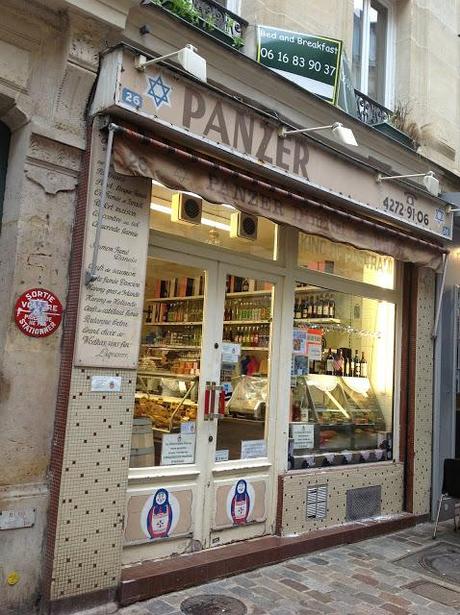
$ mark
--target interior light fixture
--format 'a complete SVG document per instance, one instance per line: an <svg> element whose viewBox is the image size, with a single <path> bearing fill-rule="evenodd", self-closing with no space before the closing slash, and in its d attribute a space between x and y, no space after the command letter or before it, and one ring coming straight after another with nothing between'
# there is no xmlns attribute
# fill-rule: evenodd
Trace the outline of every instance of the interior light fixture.
<svg viewBox="0 0 460 615"><path fill-rule="evenodd" d="M429 171L425 173L413 174L400 175L392 176L383 176L379 173L376 178L377 183L384 181L395 179L411 178L416 177L423 177L423 183L427 191L431 194L435 196L439 196L439 182L432 171Z"/></svg>
<svg viewBox="0 0 460 615"><path fill-rule="evenodd" d="M330 129L336 138L344 144L352 146L359 146L351 129L344 127L340 122L336 122L329 125L302 129L288 130L284 126L279 129L278 133L281 138L285 138L287 136L295 134L304 134L306 133Z"/></svg>
<svg viewBox="0 0 460 615"><path fill-rule="evenodd" d="M216 228L225 231L230 232L230 225L217 221L202 217L200 222L204 225ZM166 214L171 215L171 208L157 203L150 203L150 209L157 212Z"/></svg>
<svg viewBox="0 0 460 615"><path fill-rule="evenodd" d="M153 59L147 60L146 56L142 55L137 56L135 60L135 68L141 71L144 71L146 67L167 59L176 58L176 62L185 70L201 81L205 82L207 81L206 60L198 54L196 48L188 43L185 47L179 50Z"/></svg>

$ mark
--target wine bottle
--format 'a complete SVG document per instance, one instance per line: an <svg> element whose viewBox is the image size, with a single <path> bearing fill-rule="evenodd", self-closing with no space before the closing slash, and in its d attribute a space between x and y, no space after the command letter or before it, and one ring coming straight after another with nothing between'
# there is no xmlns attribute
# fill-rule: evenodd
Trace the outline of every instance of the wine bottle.
<svg viewBox="0 0 460 615"><path fill-rule="evenodd" d="M295 309L295 318L297 319L301 319L302 317L302 306L301 301L299 298L296 302Z"/></svg>
<svg viewBox="0 0 460 615"><path fill-rule="evenodd" d="M360 363L360 376L364 378L367 378L367 362L364 355L364 352L362 352L362 357Z"/></svg>
<svg viewBox="0 0 460 615"><path fill-rule="evenodd" d="M339 376L343 376L344 372L344 358L342 349L339 349L335 360L335 375Z"/></svg>
<svg viewBox="0 0 460 615"><path fill-rule="evenodd" d="M358 354L358 350L355 350L355 354L353 358L353 374L351 374L355 377L359 377L360 375L360 362Z"/></svg>
<svg viewBox="0 0 460 615"><path fill-rule="evenodd" d="M247 278L245 278L242 283L242 288L241 286L242 292L248 292L249 290L249 282Z"/></svg>
<svg viewBox="0 0 460 615"><path fill-rule="evenodd" d="M307 299L306 296L302 304L302 318L305 319L309 317L308 312L309 308L309 304Z"/></svg>
<svg viewBox="0 0 460 615"><path fill-rule="evenodd" d="M331 295L331 297L329 301L329 317L331 318L335 318L335 301Z"/></svg>
<svg viewBox="0 0 460 615"><path fill-rule="evenodd" d="M316 315L318 318L322 318L323 316L323 309L324 301L322 297L318 297L317 306Z"/></svg>
<svg viewBox="0 0 460 615"><path fill-rule="evenodd" d="M334 359L331 348L330 347L326 358L326 374L328 375L332 375L334 370L333 369Z"/></svg>

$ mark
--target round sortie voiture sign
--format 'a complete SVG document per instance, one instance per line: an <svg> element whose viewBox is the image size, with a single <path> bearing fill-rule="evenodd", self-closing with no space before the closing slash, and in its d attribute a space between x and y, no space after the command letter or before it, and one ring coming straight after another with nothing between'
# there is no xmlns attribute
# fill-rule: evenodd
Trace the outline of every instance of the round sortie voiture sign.
<svg viewBox="0 0 460 615"><path fill-rule="evenodd" d="M17 299L14 310L14 315L15 321L19 329L26 335L33 337L45 337L55 332L61 323L63 310L61 302L53 292L42 288L34 288L26 291Z"/></svg>

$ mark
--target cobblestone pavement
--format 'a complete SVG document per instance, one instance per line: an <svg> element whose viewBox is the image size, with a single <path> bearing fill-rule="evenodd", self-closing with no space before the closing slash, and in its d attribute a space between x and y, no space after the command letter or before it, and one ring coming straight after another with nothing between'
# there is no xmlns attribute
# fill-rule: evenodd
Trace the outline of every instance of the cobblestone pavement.
<svg viewBox="0 0 460 615"><path fill-rule="evenodd" d="M402 567L393 561L433 543L431 536L433 525L423 524L411 529L357 543L310 554L257 570L163 596L123 608L118 611L119 615L180 615L180 604L187 598L201 594L219 594L234 597L244 602L248 615L405 615L409 614L426 615L459 615L460 610L432 601L412 592L407 586L411 582L424 579L437 583L443 582ZM460 544L460 538L454 532L451 522L440 526L437 540ZM217 611L211 610L208 615L215 615ZM460 587L450 586L460 592Z"/></svg>

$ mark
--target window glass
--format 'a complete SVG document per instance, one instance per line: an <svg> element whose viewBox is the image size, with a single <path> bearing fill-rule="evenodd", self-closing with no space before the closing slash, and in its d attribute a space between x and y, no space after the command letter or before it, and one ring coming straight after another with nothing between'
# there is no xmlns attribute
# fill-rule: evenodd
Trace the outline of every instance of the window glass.
<svg viewBox="0 0 460 615"><path fill-rule="evenodd" d="M395 306L391 303L345 293L335 292L299 283L296 288L293 321L293 346L291 370L291 406L289 452L289 464L291 468L310 467L383 460L392 458L392 433Z"/></svg>
<svg viewBox="0 0 460 615"><path fill-rule="evenodd" d="M377 2L372 1L369 11L369 53L368 76L368 95L372 98L383 103L385 98L386 57L387 21L387 9Z"/></svg>
<svg viewBox="0 0 460 615"><path fill-rule="evenodd" d="M364 250L359 250L351 246L330 241L318 236L303 233L299 233L299 240L298 263L301 267L336 275L345 278L374 285L383 288L393 289L395 278L395 262L392 257Z"/></svg>
<svg viewBox="0 0 460 615"><path fill-rule="evenodd" d="M262 258L273 260L276 256L276 233L277 225L263 217L256 217L257 230L251 224L252 217L249 217L249 231L243 238L241 232L243 220L238 226L237 211L231 204L212 204L202 200L201 224L194 224L178 221L172 221L171 216L173 195L179 193L154 183L152 187L150 227L155 230L227 249ZM237 235L232 230L232 226Z"/></svg>
<svg viewBox="0 0 460 615"><path fill-rule="evenodd" d="M379 0L354 0L354 13L352 55L352 71L355 87L376 101L385 104L386 92L387 50L388 26L388 9Z"/></svg>
<svg viewBox="0 0 460 615"><path fill-rule="evenodd" d="M137 378L134 420L131 445L130 467L140 467L194 463L196 430L197 402L199 385L204 294L206 290L206 276L204 271L191 267L148 258L142 335Z"/></svg>
<svg viewBox="0 0 460 615"><path fill-rule="evenodd" d="M266 420L269 406L268 389L270 362L273 285L266 281L239 277L235 275L228 275L224 318L221 375L221 383L224 387L226 399L225 416L219 420L217 434L216 462L257 457L266 457Z"/></svg>
<svg viewBox="0 0 460 615"><path fill-rule="evenodd" d="M362 42L363 20L363 0L354 0L354 15L352 51L352 74L354 83L357 89L361 90L362 87L361 82L362 60Z"/></svg>

